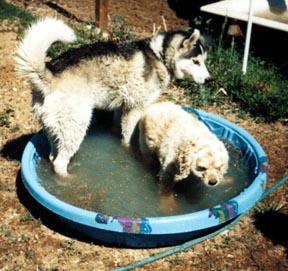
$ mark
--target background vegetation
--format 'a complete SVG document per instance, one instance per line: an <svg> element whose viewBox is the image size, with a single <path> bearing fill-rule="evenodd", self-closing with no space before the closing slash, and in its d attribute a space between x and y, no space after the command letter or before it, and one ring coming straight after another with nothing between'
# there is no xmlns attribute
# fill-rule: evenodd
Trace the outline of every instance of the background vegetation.
<svg viewBox="0 0 288 271"><path fill-rule="evenodd" d="M218 105L231 102L235 103L244 111L252 117L269 122L277 120L282 120L287 121L288 115L288 93L286 90L288 81L283 72L273 60L270 62L254 55L253 51L250 52L248 66L245 76L242 71L242 67L244 51L244 44L238 43L235 37L231 37L223 42L224 29L226 29L227 17L223 22L221 34L216 34L213 28L211 19L205 22L196 17L195 25L201 25L205 24L208 32L213 36L214 42L209 46L207 63L208 69L211 73L212 79L203 86L200 92L194 83L189 80L183 80L176 83L184 88L186 93L194 103L199 106L206 103ZM271 46L267 42L266 46Z"/></svg>
<svg viewBox="0 0 288 271"><path fill-rule="evenodd" d="M212 104L216 106L227 103L233 102L245 112L256 119L269 122L279 120L287 121L288 117L288 92L286 89L288 81L274 63L265 61L262 59L253 55L253 52L250 53L247 73L243 76L242 69L242 59L244 47L236 43L234 37L228 41L223 42L223 33L227 22L227 18L223 21L221 36L213 30L213 20L210 19L204 22L201 18L196 18L194 24L199 25L205 24L209 35L212 36L213 43L208 48L208 54L207 65L213 79L200 87L190 80L183 80L175 82L177 85L183 87L188 98L192 101L195 106L200 106L204 104ZM25 11L0 0L0 20L7 20L10 26L10 30L15 31L19 34L19 39L23 35L23 31L30 23L36 19L32 15ZM77 43L69 45L56 44L51 47L48 54L53 58L68 49L101 40L103 36L101 32L96 32L92 24L84 23L75 27L78 37ZM109 39L115 40L128 39L137 39L137 37L131 30L123 18L119 15L111 19Z"/></svg>

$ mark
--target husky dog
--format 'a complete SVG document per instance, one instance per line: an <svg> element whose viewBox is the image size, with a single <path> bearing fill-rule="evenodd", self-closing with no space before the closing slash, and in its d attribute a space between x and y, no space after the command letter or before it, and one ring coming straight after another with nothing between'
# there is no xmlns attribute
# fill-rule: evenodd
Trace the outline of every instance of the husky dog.
<svg viewBox="0 0 288 271"><path fill-rule="evenodd" d="M139 126L139 143L141 152L146 159L151 160L151 156L155 155L160 163L160 182L172 176L175 183L188 177L191 173L196 177L203 181L203 183L209 186L217 185L222 179L228 168L228 153L222 141L207 128L206 125L180 107L170 102L154 103L146 108L143 115L140 119Z"/></svg>
<svg viewBox="0 0 288 271"><path fill-rule="evenodd" d="M85 135L90 122L93 108L107 110L119 110L121 117L122 140L125 145L129 145L131 137L143 110L146 106L156 101L162 89L166 88L173 79L191 78L196 82L201 84L210 76L204 63L206 55L202 39L198 30L191 33L182 30L162 33L146 40L117 42L107 41L84 46L67 52L45 64L46 53L51 44L57 41L68 43L75 41L76 37L74 31L62 21L52 18L46 18L38 21L29 28L19 46L16 57L16 71L31 84L32 92L32 106L36 117L46 132L51 145L51 153L49 157L57 174L64 176L68 174L67 167L71 158L77 151Z"/></svg>

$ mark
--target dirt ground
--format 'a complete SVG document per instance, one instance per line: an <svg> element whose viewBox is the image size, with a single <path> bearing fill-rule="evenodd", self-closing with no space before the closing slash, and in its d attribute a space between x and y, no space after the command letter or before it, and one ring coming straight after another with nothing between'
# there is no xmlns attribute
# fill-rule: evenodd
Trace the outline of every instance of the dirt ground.
<svg viewBox="0 0 288 271"><path fill-rule="evenodd" d="M19 171L22 152L28 140L39 128L31 112L31 95L29 87L15 76L13 64L13 55L18 42L16 33L6 30L10 27L5 21L0 24L0 113L6 112L9 116L8 121L0 127L0 146L1 150L0 165L0 270L104 270L126 265L150 256L168 248L146 249L132 249L111 247L91 242L56 224L51 215L44 211L28 194L23 186ZM287 250L288 246L287 183L275 191L262 206L282 208L277 212L270 212L256 217L252 211L226 232L179 253L134 270L192 270L196 271L209 270L255 270L280 271L288 270ZM235 114L233 106L226 105L221 107L203 107L202 109L221 115L242 127L252 134L264 148L269 160L269 171L268 188L288 174L287 168L288 162L288 128L282 121L269 124L258 123L248 118L242 119ZM161 15L165 16L166 22L169 29L187 26L188 22L178 19L168 7L166 1L156 1L144 0L138 1L118 0L110 0L109 14L114 15L118 13L126 17L129 25L135 28L138 33L152 32L153 23L162 24ZM79 18L93 20L94 0L83 1L76 6L76 1L59 0L53 2L58 4ZM35 15L52 15L63 18L56 10L38 1L29 1L27 9ZM173 87L163 94L163 98L169 96L181 103L192 106L183 95L182 91Z"/></svg>

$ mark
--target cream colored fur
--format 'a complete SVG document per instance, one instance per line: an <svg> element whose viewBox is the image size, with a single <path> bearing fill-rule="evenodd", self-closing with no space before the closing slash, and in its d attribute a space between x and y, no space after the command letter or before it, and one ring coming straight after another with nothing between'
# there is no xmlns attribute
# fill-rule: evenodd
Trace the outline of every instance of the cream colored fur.
<svg viewBox="0 0 288 271"><path fill-rule="evenodd" d="M139 139L140 149L145 159L149 159L154 153L159 160L161 169L159 173L160 179L164 179L172 174L173 178L175 182L180 181L188 177L191 173L202 180L207 185L216 185L221 181L228 168L228 153L222 141L217 138L204 124L191 114L185 111L181 107L169 102L164 102L151 105L146 109L139 123Z"/></svg>
<svg viewBox="0 0 288 271"><path fill-rule="evenodd" d="M204 83L209 74L204 63L197 64L193 69L192 59L189 63L181 56L195 48L197 42L200 38L200 32L195 30L189 37L180 34L174 35L169 49L164 50L164 34L160 34L147 41L132 49L133 43L123 43L118 47L114 45L116 52L111 51L111 43L102 43L94 46L102 46L103 51L109 49L107 54L98 51L86 57L80 54L88 47L73 50L69 56L65 55L61 58L46 65L45 60L47 49L56 41L67 42L73 42L76 38L73 30L61 21L51 18L47 18L38 21L28 29L18 48L16 60L16 71L30 83L32 90L32 105L35 116L44 129L51 144L51 150L50 159L57 174L64 176L68 174L67 167L72 156L77 152L89 125L93 109L116 110L121 112L121 130L124 144L129 145L134 130L145 107L155 102L159 96L162 89L166 88L173 78L188 77L199 83ZM161 58L166 51L165 59ZM184 39L185 43L179 48ZM93 47L92 51L98 48Z"/></svg>

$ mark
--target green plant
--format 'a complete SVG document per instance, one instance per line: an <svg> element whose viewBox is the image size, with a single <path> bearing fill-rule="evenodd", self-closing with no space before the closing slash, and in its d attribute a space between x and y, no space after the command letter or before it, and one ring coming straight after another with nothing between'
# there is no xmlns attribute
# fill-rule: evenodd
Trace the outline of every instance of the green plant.
<svg viewBox="0 0 288 271"><path fill-rule="evenodd" d="M76 33L77 39L74 43L69 44L55 43L49 48L48 55L53 58L58 56L70 49L75 48L81 47L82 45L94 43L103 39L103 32L101 31L99 32L93 25L85 23L81 23L83 24L74 27ZM110 19L110 28L109 39L114 40L135 40L137 37L128 26L124 18L120 15L116 15L114 18Z"/></svg>
<svg viewBox="0 0 288 271"><path fill-rule="evenodd" d="M135 40L137 37L128 26L126 20L119 14L114 17L110 19L110 39L125 40Z"/></svg>
<svg viewBox="0 0 288 271"><path fill-rule="evenodd" d="M219 36L218 43L218 50L221 50L219 49L223 48L223 42L224 32L228 22L228 18L227 15L224 19L224 21L221 27L220 38ZM218 54L220 52L218 51L217 51Z"/></svg>
<svg viewBox="0 0 288 271"><path fill-rule="evenodd" d="M9 27L8 31L13 30L16 28L19 33L23 32L23 31L35 18L28 12L16 6L10 4L3 0L0 0L0 21L5 20L9 21Z"/></svg>
<svg viewBox="0 0 288 271"><path fill-rule="evenodd" d="M178 256L180 255L176 254L174 256L169 258L168 260L171 264L176 265L181 265L181 264L183 260Z"/></svg>
<svg viewBox="0 0 288 271"><path fill-rule="evenodd" d="M229 101L236 102L242 110L250 114L252 117L261 119L268 122L275 121L279 119L287 120L288 116L288 92L286 91L288 80L283 77L280 72L275 66L255 57L252 52L249 57L249 63L247 73L243 76L242 67L242 56L233 39L232 40L230 47L225 48L220 41L217 48L210 48L206 64L212 76L212 80L206 83L203 87L205 90L205 97L201 96L201 88L190 80L182 80L177 84L184 88L186 93L195 106L200 106L205 103L219 105Z"/></svg>
<svg viewBox="0 0 288 271"><path fill-rule="evenodd" d="M57 268L50 268L52 269L43 267L43 264L41 263L37 265L37 270L42 271L59 271L59 269Z"/></svg>
<svg viewBox="0 0 288 271"><path fill-rule="evenodd" d="M14 133L20 130L20 128L18 124L14 125L16 126L11 127L10 131L13 133Z"/></svg>
<svg viewBox="0 0 288 271"><path fill-rule="evenodd" d="M33 250L29 250L26 254L27 255L25 255L28 260L34 260L35 258L35 252Z"/></svg>
<svg viewBox="0 0 288 271"><path fill-rule="evenodd" d="M259 117L268 122L277 120L278 119L286 119L288 116L288 110L287 106L288 98L288 94L285 90L287 82L276 67L271 64L266 63L260 59L250 54L248 70L244 76L242 73L242 59L240 54L235 50L232 56L230 50L220 49L217 54L212 57L213 64L211 70L212 70L217 72L213 75L214 79L211 83L211 87L225 89L231 100L239 104L244 110L248 112L254 117ZM214 58L218 56L218 61Z"/></svg>
<svg viewBox="0 0 288 271"><path fill-rule="evenodd" d="M211 86L206 84L200 86L193 81L189 79L183 79L185 80L180 80L176 81L176 85L182 87L184 90L185 94L193 104L193 106L197 107L198 106L202 106L206 104L214 105L215 106L223 104L227 101L227 95L226 91L222 88L217 89L212 87L209 87Z"/></svg>
<svg viewBox="0 0 288 271"><path fill-rule="evenodd" d="M28 211L27 210L26 214L20 217L20 221L30 221L34 220L34 218L30 212Z"/></svg>
<svg viewBox="0 0 288 271"><path fill-rule="evenodd" d="M76 33L77 39L74 43L69 44L55 43L49 48L48 55L53 58L58 56L70 49L75 48L81 47L83 45L90 44L94 43L103 39L103 33L101 30L100 32L92 25L88 23L83 23L79 25L74 27L73 27ZM137 37L128 26L124 18L120 15L117 15L110 20L110 27L109 40L135 40Z"/></svg>
<svg viewBox="0 0 288 271"><path fill-rule="evenodd" d="M103 33L98 31L90 24L86 23L82 23L82 24L72 28L76 31L77 40L76 41L70 44L56 43L51 46L48 51L48 55L52 58L54 58L69 50L69 49L81 47L83 45L87 44L91 44L98 41L102 39Z"/></svg>
<svg viewBox="0 0 288 271"><path fill-rule="evenodd" d="M288 205L281 206L280 204L272 203L267 200L266 200L257 204L254 209L254 213L257 215L261 214L265 214L269 213L271 214L279 212L283 210L287 209Z"/></svg>
<svg viewBox="0 0 288 271"><path fill-rule="evenodd" d="M4 237L8 239L8 240L12 240L12 234L10 230L8 229L7 225L0 225L0 233L3 233Z"/></svg>
<svg viewBox="0 0 288 271"><path fill-rule="evenodd" d="M205 29L205 33L209 33L211 30L210 26L212 22L212 19L210 18L206 19L205 17L201 16L197 16L195 17L191 20L192 24L193 25L197 28L201 29Z"/></svg>
<svg viewBox="0 0 288 271"><path fill-rule="evenodd" d="M38 218L37 220L36 227L39 227L43 224L41 218Z"/></svg>
<svg viewBox="0 0 288 271"><path fill-rule="evenodd" d="M24 242L29 242L30 238L29 236L22 234L21 237L21 241Z"/></svg>
<svg viewBox="0 0 288 271"><path fill-rule="evenodd" d="M12 109L7 109L1 112L0 113L0 127L9 127L10 125L9 115L13 112L15 111Z"/></svg>

